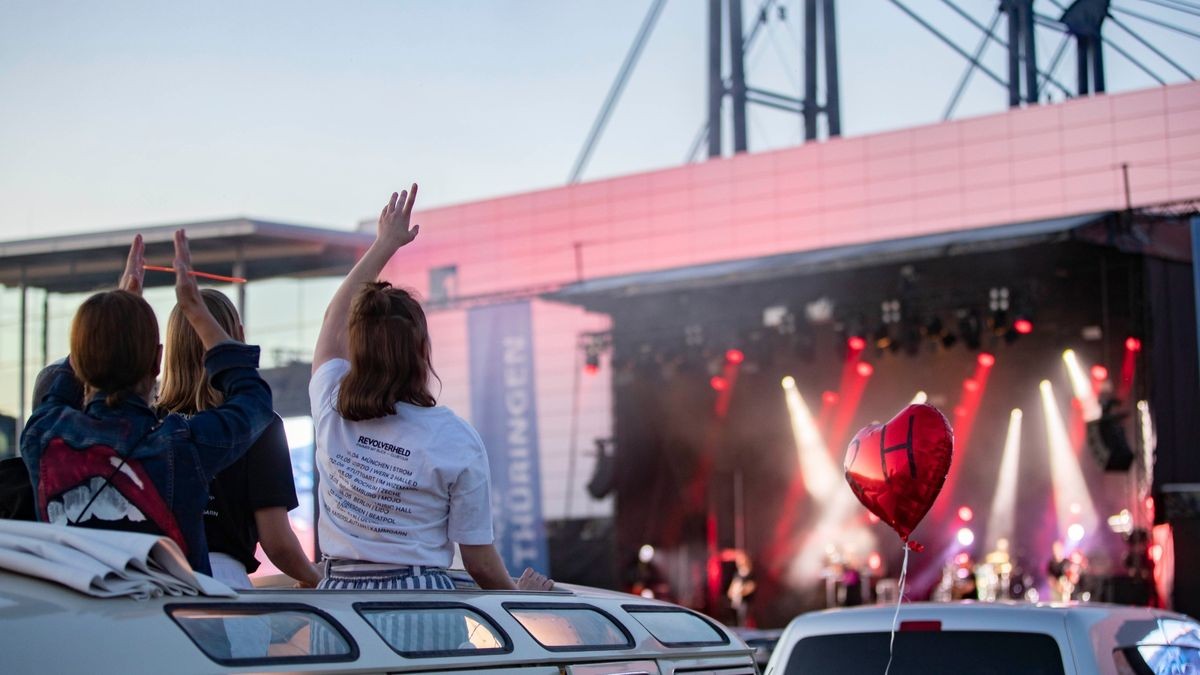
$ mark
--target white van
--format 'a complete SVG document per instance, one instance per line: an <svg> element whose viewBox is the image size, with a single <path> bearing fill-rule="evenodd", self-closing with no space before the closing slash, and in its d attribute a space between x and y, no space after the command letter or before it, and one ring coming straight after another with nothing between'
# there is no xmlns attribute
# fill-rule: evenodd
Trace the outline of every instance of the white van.
<svg viewBox="0 0 1200 675"><path fill-rule="evenodd" d="M916 603L905 603L900 609L889 675L973 674L1076 675L1123 675L1200 674L1200 624L1185 615L1150 608L1095 604L959 603ZM791 620L766 667L765 675L883 674L888 663L890 632L896 607L883 605L808 613Z"/></svg>
<svg viewBox="0 0 1200 675"><path fill-rule="evenodd" d="M464 573L452 574L461 586L454 590L374 591L327 591L267 588L235 592L210 578L194 574L173 542L150 536L0 520L0 566L0 673L143 673L304 672L341 673L481 672L535 675L622 673L653 675L709 673L755 675L753 651L728 629L697 613L672 604L614 592L561 584L546 592L478 590Z"/></svg>

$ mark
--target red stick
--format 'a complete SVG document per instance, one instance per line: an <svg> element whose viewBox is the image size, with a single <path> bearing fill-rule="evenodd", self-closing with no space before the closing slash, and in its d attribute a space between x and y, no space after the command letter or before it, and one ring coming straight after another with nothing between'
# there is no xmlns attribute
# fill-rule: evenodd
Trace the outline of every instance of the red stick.
<svg viewBox="0 0 1200 675"><path fill-rule="evenodd" d="M247 279L238 277L225 276L192 270L190 274L195 277L230 283L247 283ZM145 265L143 269L151 271L166 272L175 273L174 269L169 267Z"/></svg>

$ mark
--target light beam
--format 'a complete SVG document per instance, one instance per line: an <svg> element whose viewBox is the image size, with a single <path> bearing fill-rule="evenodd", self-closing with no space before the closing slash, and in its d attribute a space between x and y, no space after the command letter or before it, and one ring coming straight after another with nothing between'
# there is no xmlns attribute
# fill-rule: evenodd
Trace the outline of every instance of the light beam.
<svg viewBox="0 0 1200 675"><path fill-rule="evenodd" d="M1019 408L1011 411L996 487L993 497L986 530L986 540L988 544L988 550L994 550L999 539L1013 540L1015 525L1022 424L1023 414Z"/></svg>
<svg viewBox="0 0 1200 675"><path fill-rule="evenodd" d="M1097 531L1098 517L1077 458L1071 446L1064 419L1061 413L1050 380L1043 380L1040 385L1049 448L1051 476L1055 509L1058 527L1057 536L1061 538L1066 537L1069 528L1076 524L1081 525L1084 533L1091 534Z"/></svg>

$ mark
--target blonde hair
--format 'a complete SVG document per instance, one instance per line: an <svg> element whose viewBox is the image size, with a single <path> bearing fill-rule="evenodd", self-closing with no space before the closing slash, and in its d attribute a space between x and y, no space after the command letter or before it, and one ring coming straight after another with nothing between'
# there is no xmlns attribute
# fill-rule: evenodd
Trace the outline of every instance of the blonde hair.
<svg viewBox="0 0 1200 675"><path fill-rule="evenodd" d="M341 383L336 409L343 418L358 421L379 418L394 414L397 401L423 407L433 407L437 403L428 386L430 376L437 377L432 366L431 347L425 315L419 302L407 291L384 282L366 283L352 301L349 315L348 340L350 370Z"/></svg>
<svg viewBox="0 0 1200 675"><path fill-rule="evenodd" d="M204 348L197 334L178 305L170 313L166 329L166 341L162 377L157 404L161 408L171 412L191 414L220 405L224 397L209 383L207 374L203 366ZM208 309L221 327L231 336L238 336L240 320L236 309L227 296L213 289L203 289L200 294Z"/></svg>

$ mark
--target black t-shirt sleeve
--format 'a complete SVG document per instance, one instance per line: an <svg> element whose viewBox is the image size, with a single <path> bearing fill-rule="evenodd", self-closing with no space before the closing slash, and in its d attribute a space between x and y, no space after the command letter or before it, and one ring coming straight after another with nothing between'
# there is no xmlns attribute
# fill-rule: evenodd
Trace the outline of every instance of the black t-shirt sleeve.
<svg viewBox="0 0 1200 675"><path fill-rule="evenodd" d="M283 507L290 511L298 506L290 455L282 420L277 414L265 431L258 438L246 454L249 492L249 507L252 512L262 508Z"/></svg>

